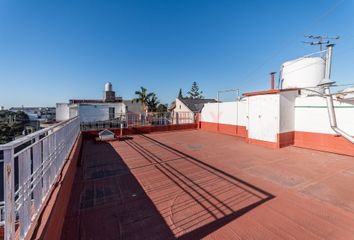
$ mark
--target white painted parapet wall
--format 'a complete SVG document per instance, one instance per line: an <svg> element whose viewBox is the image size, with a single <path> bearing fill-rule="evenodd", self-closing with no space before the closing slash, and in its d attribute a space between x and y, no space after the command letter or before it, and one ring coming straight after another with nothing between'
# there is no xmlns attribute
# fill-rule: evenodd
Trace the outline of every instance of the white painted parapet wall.
<svg viewBox="0 0 354 240"><path fill-rule="evenodd" d="M330 125L326 103L326 99L321 97L300 97L302 96L296 98L295 103L295 131L310 132L329 134L336 134L332 129ZM334 104L338 126L340 128L344 131L354 136L354 103L350 104L345 102L334 101Z"/></svg>
<svg viewBox="0 0 354 240"><path fill-rule="evenodd" d="M245 137L247 142L265 145L271 147L281 147L289 145L293 145L344 154L350 155L354 155L354 145L342 137L338 136L332 129L330 125L325 98L318 96L310 96L300 93L300 90L289 90L274 90L250 94L239 101L218 103L209 103L205 105L201 113L201 121L200 125L201 129L213 131ZM353 136L354 136L354 103L334 101L336 115L339 128Z"/></svg>

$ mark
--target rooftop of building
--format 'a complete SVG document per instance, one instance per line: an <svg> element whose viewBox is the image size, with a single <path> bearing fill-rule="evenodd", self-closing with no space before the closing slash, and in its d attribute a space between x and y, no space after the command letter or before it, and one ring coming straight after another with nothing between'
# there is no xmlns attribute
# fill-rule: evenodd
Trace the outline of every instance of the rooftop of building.
<svg viewBox="0 0 354 240"><path fill-rule="evenodd" d="M127 136L123 141L103 142L99 143L88 137L83 139L81 160L75 178L71 193L67 196L70 200L62 232L62 239L90 239L96 237L102 239L173 239L178 237L182 239L271 239L351 239L354 235L354 192L352 185L354 178L354 162L352 157L292 147L273 150L255 145L246 144L242 138L196 130L179 131Z"/></svg>
<svg viewBox="0 0 354 240"><path fill-rule="evenodd" d="M183 98L177 98L184 104L193 112L198 113L200 113L205 103L209 103L218 102L214 99L201 99Z"/></svg>
<svg viewBox="0 0 354 240"><path fill-rule="evenodd" d="M86 103L90 104L101 103L106 103L117 102L121 102L123 101L122 97L115 97L115 100L113 101L106 101L103 99L70 99L69 102L71 104L77 104Z"/></svg>

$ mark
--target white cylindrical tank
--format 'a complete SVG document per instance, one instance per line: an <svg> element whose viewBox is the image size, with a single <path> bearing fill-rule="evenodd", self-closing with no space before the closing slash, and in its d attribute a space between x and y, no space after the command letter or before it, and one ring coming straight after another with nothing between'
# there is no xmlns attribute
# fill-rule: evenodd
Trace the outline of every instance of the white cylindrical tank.
<svg viewBox="0 0 354 240"><path fill-rule="evenodd" d="M105 91L107 92L108 91L112 91L112 84L109 82L108 81L105 85Z"/></svg>
<svg viewBox="0 0 354 240"><path fill-rule="evenodd" d="M301 58L286 62L282 64L282 85L281 85L283 89L296 88L310 88L315 87L324 79L325 65L325 60L320 57L308 57L304 58Z"/></svg>

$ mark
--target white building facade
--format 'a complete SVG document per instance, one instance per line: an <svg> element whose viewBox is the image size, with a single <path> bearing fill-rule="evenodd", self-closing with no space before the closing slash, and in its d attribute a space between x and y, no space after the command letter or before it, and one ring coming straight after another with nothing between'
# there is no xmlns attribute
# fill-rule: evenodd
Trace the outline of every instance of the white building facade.
<svg viewBox="0 0 354 240"><path fill-rule="evenodd" d="M79 116L81 122L85 122L106 121L115 119L126 113L126 107L121 98L115 97L115 93L112 89L111 83L106 83L105 88L104 100L86 100L80 99L70 100L69 103L56 103L56 121L64 121L74 117Z"/></svg>

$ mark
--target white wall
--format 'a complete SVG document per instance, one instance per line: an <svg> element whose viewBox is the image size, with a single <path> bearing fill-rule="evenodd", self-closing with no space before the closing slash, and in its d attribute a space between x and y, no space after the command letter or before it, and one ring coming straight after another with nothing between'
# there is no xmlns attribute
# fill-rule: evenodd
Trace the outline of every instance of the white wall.
<svg viewBox="0 0 354 240"><path fill-rule="evenodd" d="M298 131L332 134L336 133L331 129L327 109L326 102L324 98L320 97L310 97L302 96L295 99L295 130ZM354 136L354 104L345 103L336 101L334 101L337 123L338 127L344 131Z"/></svg>
<svg viewBox="0 0 354 240"><path fill-rule="evenodd" d="M85 104L81 103L78 107L78 113L80 117L81 122L103 121L109 120L109 108L114 107L115 109L115 117L117 117L121 114L125 114L125 105L122 103L105 103Z"/></svg>
<svg viewBox="0 0 354 240"><path fill-rule="evenodd" d="M296 99L298 95L298 91L286 91L280 93L280 116L279 129L279 133L282 133L295 131L295 99Z"/></svg>
<svg viewBox="0 0 354 240"><path fill-rule="evenodd" d="M201 114L201 121L206 122L218 123L223 124L243 126L247 126L247 99L242 99L244 100L231 102L213 103L206 103L203 108Z"/></svg>
<svg viewBox="0 0 354 240"><path fill-rule="evenodd" d="M330 126L325 98L314 96L298 95L298 91L285 91L278 94L273 94L250 96L239 102L209 103L205 104L201 116L201 121L204 122L218 123L218 111L219 113L219 123L233 125L246 126L248 131L248 138L273 142L277 141L276 134L297 131L318 133L331 134L335 134ZM349 134L354 136L354 103L347 103L336 101L334 102L338 127Z"/></svg>
<svg viewBox="0 0 354 240"><path fill-rule="evenodd" d="M192 123L194 122L194 114L180 99L176 98L175 103L176 103L176 107L174 108L172 112L173 118L173 124L177 124ZM177 114L178 112L178 116Z"/></svg>
<svg viewBox="0 0 354 240"><path fill-rule="evenodd" d="M70 118L69 115L69 104L67 103L57 103L56 106L56 121L64 121Z"/></svg>
<svg viewBox="0 0 354 240"><path fill-rule="evenodd" d="M188 112L193 113L180 99L176 98L175 102L176 104L176 106L174 110L173 109L174 113L178 112L182 112L184 113Z"/></svg>
<svg viewBox="0 0 354 240"><path fill-rule="evenodd" d="M280 101L280 94L268 94L264 95L249 96L248 102L248 137L252 139L273 142L277 142L277 134L279 131L279 123Z"/></svg>

